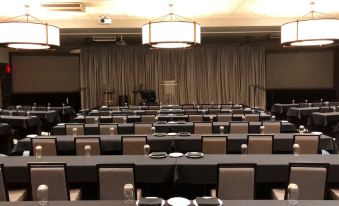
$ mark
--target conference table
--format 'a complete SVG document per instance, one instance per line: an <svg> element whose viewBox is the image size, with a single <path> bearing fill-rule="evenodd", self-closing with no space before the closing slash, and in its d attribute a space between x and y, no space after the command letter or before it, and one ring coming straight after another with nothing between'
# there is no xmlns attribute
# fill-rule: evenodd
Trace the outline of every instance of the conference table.
<svg viewBox="0 0 339 206"><path fill-rule="evenodd" d="M6 123L0 123L0 153L3 154L8 154L12 149L12 128Z"/></svg>
<svg viewBox="0 0 339 206"><path fill-rule="evenodd" d="M314 112L310 115L308 123L311 127L313 125L317 126L321 126L325 127L330 124L337 124L335 123L339 122L339 112L330 112L326 113Z"/></svg>
<svg viewBox="0 0 339 206"><path fill-rule="evenodd" d="M168 121L166 122L173 121L189 121L189 115L179 114L160 114L156 116L159 122L160 121ZM113 119L111 119L115 116L99 116L89 115L87 118L97 118L100 123L112 123ZM128 123L141 122L142 116L143 115L126 115L127 124ZM203 115L203 121L211 121L212 117L213 121L217 121L218 116L215 114L205 114L207 115ZM79 115L73 119L72 122L79 123L86 123L86 116L83 115ZM242 121L243 115L241 114L225 114L230 116L231 117L233 121ZM259 121L267 121L271 119L271 115L270 114L262 113L263 114L259 114ZM116 116L126 116L121 114Z"/></svg>
<svg viewBox="0 0 339 206"><path fill-rule="evenodd" d="M143 135L147 137L147 144L149 144L152 152L183 152L183 153L195 151L201 152L202 145L201 140L202 136L228 136L227 149L227 153L236 153L240 154L241 150L241 145L247 143L247 134L229 134L225 135L215 134L211 135L203 134L193 134L188 136L172 135L157 136L151 135ZM58 155L74 155L75 151L74 138L76 137L80 138L85 137L100 137L102 154L122 154L122 135L116 135L112 136L108 135L82 135L77 136L67 135L50 136L56 138L58 151ZM274 134L273 153L292 153L293 139L293 135L297 135L298 133L278 133ZM12 154L20 155L26 150L31 151L31 138L25 138L19 141L12 150ZM320 149L330 152L334 151L333 142L333 138L325 135L320 135ZM129 136L144 136L142 135L126 135ZM40 137L46 137L45 135Z"/></svg>
<svg viewBox="0 0 339 206"><path fill-rule="evenodd" d="M193 122L179 122L167 123L153 123L156 132L164 132L168 133L173 132L188 132L193 133L194 128L193 126ZM118 123L118 134L134 134L134 123ZM220 126L224 126L224 132L229 134L229 122L213 122L212 133L220 134ZM295 125L289 122L281 122L281 133L292 133L297 131ZM94 135L99 134L99 128L98 124L85 124L85 135ZM51 131L51 135L66 135L65 123L60 123L53 127ZM263 124L260 122L249 122L249 133L260 133L260 126Z"/></svg>
<svg viewBox="0 0 339 206"><path fill-rule="evenodd" d="M286 117L296 118L301 119L302 117L306 117L310 116L313 112L319 112L320 108L320 107L293 107L289 108L286 115L288 116Z"/></svg>
<svg viewBox="0 0 339 206"><path fill-rule="evenodd" d="M41 120L38 117L34 116L14 116L4 115L0 115L0 123L6 123L10 125L12 127L17 127L27 129L31 127L38 127L42 126Z"/></svg>
<svg viewBox="0 0 339 206"><path fill-rule="evenodd" d="M6 123L12 127L10 128L16 129L20 132L16 136L20 138L25 136L28 134L40 134L40 130L42 125L41 119L35 116L16 116L0 115L0 123Z"/></svg>
<svg viewBox="0 0 339 206"><path fill-rule="evenodd" d="M122 200L87 200L85 201L48 201L48 206L94 206L92 205L101 206L132 206L137 205L135 201L128 203ZM289 201L266 200L223 200L223 206L287 206ZM321 200L298 200L298 206L335 206L339 205L337 201ZM16 202L0 202L0 206L37 206L39 202L35 201L20 201Z"/></svg>
<svg viewBox="0 0 339 206"><path fill-rule="evenodd" d="M288 179L289 167L289 163L324 163L329 164L327 183L333 185L339 183L339 155L238 155L234 155L228 154L226 155L205 155L201 158L194 159L186 157L174 158L168 157L161 159L155 159L143 155L83 156L54 156L36 157L32 156L22 157L15 156L1 157L0 162L5 166L7 182L10 183L25 184L29 182L27 166L28 163L43 163L64 162L67 166L67 172L68 182L73 183L97 183L96 164L135 164L135 177L136 183L163 183L167 182L197 184L217 184L217 168L219 164L256 164L256 183L285 183Z"/></svg>
<svg viewBox="0 0 339 206"><path fill-rule="evenodd" d="M277 103L273 105L272 104L271 111L273 113L278 113L283 114L281 113L287 112L290 107L297 107L300 105L298 104L283 104Z"/></svg>
<svg viewBox="0 0 339 206"><path fill-rule="evenodd" d="M4 115L9 115L9 112L12 112L12 115L15 116L27 116L25 115L19 115L19 112L30 112L28 113L32 116L35 116L41 119L43 122L51 124L55 124L60 122L60 118L58 113L56 110L44 111L33 110L21 111L13 110L15 111L9 110L2 110L1 114Z"/></svg>

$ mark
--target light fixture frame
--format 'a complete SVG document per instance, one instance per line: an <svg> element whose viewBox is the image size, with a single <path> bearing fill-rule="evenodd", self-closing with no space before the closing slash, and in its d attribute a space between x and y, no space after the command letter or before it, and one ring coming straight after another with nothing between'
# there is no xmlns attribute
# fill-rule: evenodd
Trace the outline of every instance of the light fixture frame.
<svg viewBox="0 0 339 206"><path fill-rule="evenodd" d="M184 48L201 43L201 33L200 35L201 29L200 24L195 21L189 19L175 14L171 11L169 14L165 15L147 23L142 26L142 44L157 48ZM186 31L180 31L183 32L192 32L192 39L190 40L184 39L186 40L175 40L171 39L167 40L166 39L162 40L154 40L152 32L160 32L153 29L161 24L167 26L173 27L173 24L177 24L176 23L184 25L187 24ZM171 9L173 5L169 4ZM180 32L179 30L175 32Z"/></svg>
<svg viewBox="0 0 339 206"><path fill-rule="evenodd" d="M331 44L339 40L339 19L333 18L325 18L315 19L314 18L310 19L298 20L286 23L281 26L281 44L284 46L320 46L324 45ZM333 24L337 24L327 28L333 31L337 30L337 32L338 36L331 36L331 33L327 36L322 36L318 38L305 38L300 35L300 30L301 24L308 23L312 22L310 23L318 24L324 21L332 21ZM295 23L295 30L292 31L295 33L295 38L293 39L288 40L284 41L284 37L286 30L287 26L293 26ZM316 42L322 42L320 41L324 42L328 42L326 43L320 44L316 44ZM303 44L301 43L305 43L304 45L300 45L298 44ZM312 29L316 29L318 28L314 28Z"/></svg>
<svg viewBox="0 0 339 206"><path fill-rule="evenodd" d="M19 16L13 18L9 21L4 22L0 22L0 45L12 48L21 49L45 49L54 48L60 45L60 29L56 26L45 23L38 19L28 13L28 7L26 4L27 14ZM36 32L38 33L40 38L35 39L30 42L26 36L27 34L27 30L29 28L36 31L29 32L31 35ZM25 21L14 20L25 16ZM22 34L23 36L19 35ZM32 21L29 20L32 19Z"/></svg>
<svg viewBox="0 0 339 206"><path fill-rule="evenodd" d="M281 44L286 47L291 46L320 46L325 45L332 44L338 40L339 40L339 19L335 18L313 18L316 13L324 15L323 14L315 11L314 6L315 2L309 2L312 8L310 12L303 16L311 15L311 18L305 19L298 19L294 21L286 23L281 26ZM326 29L327 33L326 33L321 29ZM305 29L306 31L300 31L300 29ZM323 26L320 25L323 24Z"/></svg>

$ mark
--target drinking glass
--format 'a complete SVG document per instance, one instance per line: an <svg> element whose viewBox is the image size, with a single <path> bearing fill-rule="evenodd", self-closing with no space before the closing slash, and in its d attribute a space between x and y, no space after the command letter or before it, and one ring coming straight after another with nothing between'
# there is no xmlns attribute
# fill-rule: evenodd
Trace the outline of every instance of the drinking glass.
<svg viewBox="0 0 339 206"><path fill-rule="evenodd" d="M288 186L288 196L287 194L288 204L289 206L293 206L298 204L299 190L297 184L291 183Z"/></svg>
<svg viewBox="0 0 339 206"><path fill-rule="evenodd" d="M77 128L72 128L73 137L74 136L78 135L77 134Z"/></svg>
<svg viewBox="0 0 339 206"><path fill-rule="evenodd" d="M299 128L299 133L304 133L305 131L305 129L303 125L300 125Z"/></svg>
<svg viewBox="0 0 339 206"><path fill-rule="evenodd" d="M92 149L90 145L85 145L84 149L85 151L85 156L91 156L91 149Z"/></svg>
<svg viewBox="0 0 339 206"><path fill-rule="evenodd" d="M114 127L110 127L109 129L110 133L110 135L114 135Z"/></svg>
<svg viewBox="0 0 339 206"><path fill-rule="evenodd" d="M293 155L297 155L296 156L300 154L300 145L298 144L294 144L293 147Z"/></svg>
<svg viewBox="0 0 339 206"><path fill-rule="evenodd" d="M260 133L263 134L265 129L265 126L260 126Z"/></svg>
<svg viewBox="0 0 339 206"><path fill-rule="evenodd" d="M35 156L39 158L42 157L42 154L43 150L42 152L43 149L41 145L37 145L35 148Z"/></svg>
<svg viewBox="0 0 339 206"><path fill-rule="evenodd" d="M40 206L44 206L48 205L48 186L43 184L41 185L39 185L37 190L36 193L38 201L38 205Z"/></svg>
<svg viewBox="0 0 339 206"><path fill-rule="evenodd" d="M124 187L124 195L125 203L133 203L134 199L134 188L133 184L125 184Z"/></svg>
<svg viewBox="0 0 339 206"><path fill-rule="evenodd" d="M147 143L145 146L144 144L144 154L145 156L149 156L150 152L150 147Z"/></svg>
<svg viewBox="0 0 339 206"><path fill-rule="evenodd" d="M224 134L224 126L220 126L219 129L220 127L220 134Z"/></svg>

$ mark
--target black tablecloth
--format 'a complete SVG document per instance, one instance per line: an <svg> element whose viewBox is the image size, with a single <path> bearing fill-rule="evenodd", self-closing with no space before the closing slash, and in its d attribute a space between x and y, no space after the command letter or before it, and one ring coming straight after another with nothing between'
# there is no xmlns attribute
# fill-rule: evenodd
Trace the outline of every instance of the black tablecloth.
<svg viewBox="0 0 339 206"><path fill-rule="evenodd" d="M286 112L287 112L287 110L291 107L297 107L300 105L298 104L281 104L277 103L277 104L272 105L271 110L272 113L281 113L279 114Z"/></svg>
<svg viewBox="0 0 339 206"><path fill-rule="evenodd" d="M159 137L151 135L146 136L152 152L153 151L180 152L201 151L201 136L209 136L207 135L194 134L190 136L167 136ZM121 153L122 149L121 144L121 135L110 136L108 135L88 135L84 137L100 137L101 141L101 149L103 153ZM292 153L293 139L294 134L288 133L280 133L278 134L274 134L274 140L273 151L277 153ZM228 138L227 153L240 153L241 144L245 144L247 140L247 134L227 134ZM59 154L75 154L74 140L74 136L52 136L57 138L57 143ZM31 150L30 138L26 138L19 141L12 151L15 154L21 154L25 150ZM325 135L321 135L320 142L320 148L329 151L333 151L333 139L330 137Z"/></svg>
<svg viewBox="0 0 339 206"><path fill-rule="evenodd" d="M178 114L174 115L170 115L160 114L161 115L157 115L158 119L158 121L184 121L188 122L189 118L188 115ZM102 116L88 115L94 118L98 118L99 123L112 123L112 117L110 116ZM141 116L139 115L128 115L127 117L127 121L128 123L141 122ZM85 116L81 115L79 115L73 119L73 122L78 123L85 123ZM213 120L213 121L217 121L217 115L203 115L203 121L210 121L212 116ZM271 116L272 115L266 114L260 114L259 119L259 121L266 121L270 120ZM235 121L241 121L243 115L241 114L235 114L231 115L230 113L230 116L232 116L232 120Z"/></svg>
<svg viewBox="0 0 339 206"><path fill-rule="evenodd" d="M12 127L17 127L27 129L25 128L34 127L38 127L42 126L42 122L41 121L38 117L34 116L13 116L1 115L0 118L0 122L9 124Z"/></svg>
<svg viewBox="0 0 339 206"><path fill-rule="evenodd" d="M4 123L0 123L0 153L3 154L8 154L12 149L12 130L10 126L8 124Z"/></svg>
<svg viewBox="0 0 339 206"><path fill-rule="evenodd" d="M308 124L310 125L323 126L325 127L326 126L330 123L333 124L337 124L335 123L339 122L339 112L333 112L325 113L315 112L310 115Z"/></svg>
<svg viewBox="0 0 339 206"><path fill-rule="evenodd" d="M289 163L328 163L329 165L327 182L330 184L339 183L339 155L301 155L297 156L291 155L206 155L202 158L194 159L184 157L178 158L153 159L142 155L128 155L122 156L119 155L115 156L55 156L36 158L38 157L0 157L0 163L4 164L7 176L7 182L12 183L28 183L28 177L27 164L33 162L65 162L67 165L68 182L97 182L96 164L135 164L136 183L160 183L174 181L178 183L201 184L216 184L217 180L217 164L223 164L246 163L257 165L256 180L257 183L268 182L277 182L279 183L286 182L288 178L288 167Z"/></svg>
<svg viewBox="0 0 339 206"><path fill-rule="evenodd" d="M172 124L166 123L168 124L156 124L158 123L153 124L156 128L156 132L167 132L165 133L172 132L188 132L193 133L193 122L187 122L182 124L178 123ZM118 134L133 134L134 130L133 123L123 123L118 125ZM220 126L224 126L225 133L229 133L229 122L213 122L213 133L220 134ZM85 135L94 135L99 134L98 124L85 124ZM296 128L294 124L287 122L283 122L281 128L281 133L291 133L296 132ZM52 128L52 135L65 135L66 133L65 129L65 125L60 125L60 124ZM260 133L261 122L250 122L249 133Z"/></svg>
<svg viewBox="0 0 339 206"><path fill-rule="evenodd" d="M84 201L48 201L48 206L94 206L92 205L99 206L134 206L135 202L128 204L121 200L88 200ZM226 206L288 206L288 201L265 200L223 200L223 205ZM298 206L338 206L338 201L318 200L298 200ZM20 201L16 202L0 202L0 206L37 206L39 202L33 201Z"/></svg>
<svg viewBox="0 0 339 206"><path fill-rule="evenodd" d="M328 163L330 164L327 181L333 183L339 183L339 155L301 155L299 156L289 155L220 155L205 155L203 158L199 159L179 158L176 163L177 165L177 183L202 184L215 184L217 181L217 164L242 164L253 163L257 164L256 182L286 182L288 179L288 163Z"/></svg>
<svg viewBox="0 0 339 206"><path fill-rule="evenodd" d="M302 108L293 107L289 108L286 115L289 117L294 117L300 119L304 116L308 117L310 115L314 112L319 112L320 107L304 107Z"/></svg>

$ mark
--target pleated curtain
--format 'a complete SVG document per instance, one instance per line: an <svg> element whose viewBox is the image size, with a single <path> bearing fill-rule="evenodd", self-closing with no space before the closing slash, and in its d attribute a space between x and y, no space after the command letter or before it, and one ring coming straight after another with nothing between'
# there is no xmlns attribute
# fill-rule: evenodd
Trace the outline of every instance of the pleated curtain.
<svg viewBox="0 0 339 206"><path fill-rule="evenodd" d="M88 88L81 93L82 101L82 108L91 108L102 105L104 100L104 91L111 90L115 92L115 97L117 102L118 96L127 95L133 103L133 91L137 90L142 83L144 89L155 90L158 102L165 101L164 89L162 84L164 80L175 80L179 85L175 88L174 86L175 98L175 104L202 103L228 103L231 101L234 103L242 103L247 105L265 107L266 102L265 93L262 89L254 89L254 85L265 88L265 52L264 48L258 47L242 47L212 46L208 45L184 49L151 49L140 46L129 46L125 47L111 46L87 46L81 48L80 61L80 71L81 87Z"/></svg>

